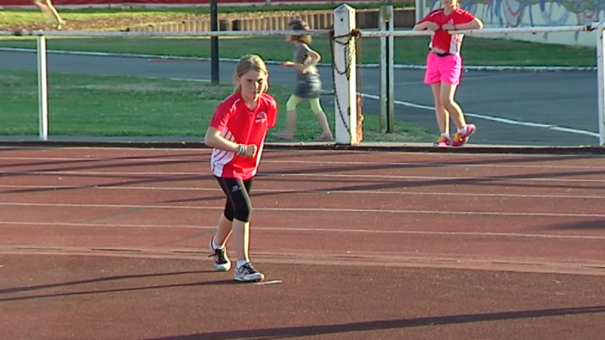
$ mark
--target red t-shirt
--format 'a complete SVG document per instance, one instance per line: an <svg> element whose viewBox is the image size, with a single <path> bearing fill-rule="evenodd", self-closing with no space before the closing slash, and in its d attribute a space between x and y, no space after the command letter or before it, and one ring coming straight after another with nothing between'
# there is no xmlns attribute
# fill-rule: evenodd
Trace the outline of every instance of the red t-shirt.
<svg viewBox="0 0 605 340"><path fill-rule="evenodd" d="M450 24L459 25L468 23L474 20L474 16L467 11L459 8L454 9L453 12L448 15L444 15L444 8L432 11L418 23L427 22L433 22L439 25L440 27L445 24ZM434 32L430 46L435 47L452 54L456 54L460 53L461 43L462 45L463 34L456 34L452 35L445 30L440 29Z"/></svg>
<svg viewBox="0 0 605 340"><path fill-rule="evenodd" d="M258 149L254 158L238 155L233 152L213 148L211 154L211 170L215 176L226 178L236 178L244 180L251 178L255 175L260 161L267 130L275 125L277 110L277 104L274 98L266 94L262 94L258 99L255 110L249 109L239 92L230 96L219 104L211 121L210 126L220 131L220 135L228 140L241 144L247 145L252 144L257 145Z"/></svg>

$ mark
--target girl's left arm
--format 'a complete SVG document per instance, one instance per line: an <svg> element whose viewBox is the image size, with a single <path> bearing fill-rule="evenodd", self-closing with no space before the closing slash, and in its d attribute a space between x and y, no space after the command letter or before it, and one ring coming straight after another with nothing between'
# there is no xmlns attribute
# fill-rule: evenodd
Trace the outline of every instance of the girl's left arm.
<svg viewBox="0 0 605 340"><path fill-rule="evenodd" d="M317 65L321 60L321 55L317 52L311 49L310 48L307 52L308 61L304 64L297 64L296 67L297 71L301 73L306 73L308 67Z"/></svg>
<svg viewBox="0 0 605 340"><path fill-rule="evenodd" d="M433 22L429 21L422 21L414 26L413 29L414 30L425 30L436 31L440 28L439 25Z"/></svg>
<svg viewBox="0 0 605 340"><path fill-rule="evenodd" d="M464 30L481 29L484 27L483 22L479 19L475 17L473 20L467 23L463 24L456 24L454 30Z"/></svg>
<svg viewBox="0 0 605 340"><path fill-rule="evenodd" d="M317 52L311 49L310 48L307 52L307 55L310 59L309 65L317 65L321 60L321 55Z"/></svg>
<svg viewBox="0 0 605 340"><path fill-rule="evenodd" d="M253 144L248 145L235 143L221 136L221 132L217 129L213 127L209 127L206 132L204 140L204 144L208 147L228 151L235 153L239 155L243 155L249 157L254 157L257 150L257 146Z"/></svg>

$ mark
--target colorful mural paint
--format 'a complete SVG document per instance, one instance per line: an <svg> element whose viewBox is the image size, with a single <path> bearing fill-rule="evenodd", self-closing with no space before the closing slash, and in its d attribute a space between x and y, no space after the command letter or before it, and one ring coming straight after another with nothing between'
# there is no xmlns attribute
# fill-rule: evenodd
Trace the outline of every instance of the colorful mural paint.
<svg viewBox="0 0 605 340"><path fill-rule="evenodd" d="M482 19L487 27L530 27L553 26L584 25L600 21L605 11L605 0L483 0L460 0L461 7ZM585 37L587 33L575 33L567 34L547 34L538 41L568 44L577 44L594 46L594 39ZM430 11L441 7L441 0L427 0L425 8ZM566 36L573 35L571 42ZM523 36L524 40L529 40L536 41Z"/></svg>
<svg viewBox="0 0 605 340"><path fill-rule="evenodd" d="M544 26L579 25L600 21L601 16L601 12L605 12L605 0L491 0L487 1L473 0L461 0L461 7L480 17L487 23L495 24L499 27ZM441 7L441 2L438 0L431 0L429 8L431 10ZM482 7L483 13L478 13L477 10Z"/></svg>

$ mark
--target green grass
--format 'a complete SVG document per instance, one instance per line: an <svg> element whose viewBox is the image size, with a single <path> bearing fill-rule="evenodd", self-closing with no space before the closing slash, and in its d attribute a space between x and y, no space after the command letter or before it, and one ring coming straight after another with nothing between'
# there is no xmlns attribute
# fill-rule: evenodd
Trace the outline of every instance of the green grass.
<svg viewBox="0 0 605 340"><path fill-rule="evenodd" d="M596 54L594 48L532 43L528 42L468 37L464 39L463 54L466 65L503 65L526 66L596 66ZM210 58L210 43L208 38L138 38L130 37L108 38L67 38L49 37L47 47L51 50L119 53L124 54L143 54ZM260 37L250 38L232 37L219 39L219 49L221 58L237 58L250 53L260 54L265 60L282 61L292 59L292 47L280 37ZM425 63L427 49L427 38L417 37L395 39L395 63L420 65ZM375 38L362 38L361 45L360 62L365 64L372 63L379 63L379 40ZM0 47L36 49L36 42L34 38L0 38ZM313 46L323 57L323 63L330 63L332 58L328 39L324 37L315 37Z"/></svg>
<svg viewBox="0 0 605 340"><path fill-rule="evenodd" d="M202 139L217 104L234 91L232 85L213 86L209 83L166 79L117 76L105 76L65 73L49 73L49 134L72 136L165 136L198 137ZM0 135L36 135L38 131L37 74L32 71L0 70L0 103L0 116L4 122L0 126ZM379 119L374 113L366 113L364 123L365 141L413 141L427 137L429 133L414 126L400 122L395 123L395 132L386 137L379 132ZM303 141L312 139L322 131L307 103L299 106L297 139ZM277 99L280 106L277 127L270 132L270 136L284 127L285 103L292 91L288 86L271 85L269 93ZM324 106L330 122L334 122L334 109Z"/></svg>

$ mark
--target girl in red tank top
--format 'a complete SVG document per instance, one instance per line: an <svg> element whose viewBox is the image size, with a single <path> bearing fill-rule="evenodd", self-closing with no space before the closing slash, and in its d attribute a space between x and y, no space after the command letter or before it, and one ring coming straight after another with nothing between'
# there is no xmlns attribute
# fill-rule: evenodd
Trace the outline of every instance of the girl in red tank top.
<svg viewBox="0 0 605 340"><path fill-rule="evenodd" d="M436 147L463 146L476 130L475 124L467 124L463 113L460 107L454 100L456 90L460 82L462 67L462 59L460 55L463 34L453 32L464 30L480 29L484 24L470 13L460 8L457 0L441 0L443 7L431 12L414 26L414 30L429 30L434 32L431 40L429 53L427 57L427 67L424 82L431 87L434 99L437 123L441 134L435 143ZM450 139L449 124L450 118L457 127L457 132Z"/></svg>

